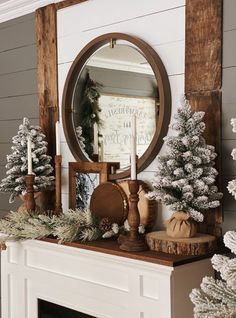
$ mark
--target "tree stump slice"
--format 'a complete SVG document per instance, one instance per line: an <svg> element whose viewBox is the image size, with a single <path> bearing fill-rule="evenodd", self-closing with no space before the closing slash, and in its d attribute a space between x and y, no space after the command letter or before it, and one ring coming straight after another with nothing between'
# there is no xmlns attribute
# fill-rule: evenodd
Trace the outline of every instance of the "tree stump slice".
<svg viewBox="0 0 236 318"><path fill-rule="evenodd" d="M197 233L195 237L189 238L173 238L168 236L165 231L157 231L146 234L146 240L148 245L150 249L155 251L178 255L203 255L211 253L215 251L217 246L217 242L215 237L207 234Z"/></svg>

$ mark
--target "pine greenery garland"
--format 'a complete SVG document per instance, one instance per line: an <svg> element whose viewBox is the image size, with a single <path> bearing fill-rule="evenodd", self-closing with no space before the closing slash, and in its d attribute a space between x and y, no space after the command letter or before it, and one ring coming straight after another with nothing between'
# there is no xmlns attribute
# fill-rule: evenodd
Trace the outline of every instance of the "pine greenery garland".
<svg viewBox="0 0 236 318"><path fill-rule="evenodd" d="M7 177L3 179L0 184L0 192L7 192L12 193L8 202L13 202L16 196L22 194L24 195L26 191L25 175L27 174L28 161L27 154L27 138L30 136L32 147L32 167L35 178L34 191L37 192L45 190L52 189L54 185L54 177L49 175L53 172L53 168L50 163L51 157L47 155L47 142L45 141L45 137L40 126L32 126L27 118L23 118L23 123L19 127L17 135L12 138L13 146L11 147L12 151L11 155L7 155L7 161L6 168L8 169L6 173Z"/></svg>
<svg viewBox="0 0 236 318"><path fill-rule="evenodd" d="M225 256L219 255L214 255L212 259L213 268L217 271L219 271L222 279L215 279L211 277L205 277L201 284L200 289L194 289L190 295L191 300L195 306L194 309L194 318L236 318L236 258L230 258ZM224 242L227 247L234 253L236 253L236 232L232 231L228 231L224 237Z"/></svg>
<svg viewBox="0 0 236 318"><path fill-rule="evenodd" d="M219 193L215 184L215 180L218 173L214 166L214 161L217 155L213 146L207 145L202 135L205 129L205 124L202 122L205 112L192 112L191 107L188 101L184 99L181 106L177 111L175 118L175 123L170 127L176 131L177 135L163 138L168 148L167 154L162 156L157 156L158 164L158 169L155 178L152 183L154 190L148 194L149 199L155 199L159 200L164 204L170 207L171 211L182 211L188 213L195 221L200 222L204 221L202 212L211 208L214 208L220 205L219 201L222 197L222 193Z"/></svg>
<svg viewBox="0 0 236 318"><path fill-rule="evenodd" d="M31 239L38 239L52 236L60 241L58 242L87 241L95 240L102 236L102 233L99 228L98 222L88 209L84 210L75 209L77 210L69 210L58 216L32 213L26 212L11 212L4 218L0 220L0 232L4 235L0 238L1 242L5 242L8 240Z"/></svg>

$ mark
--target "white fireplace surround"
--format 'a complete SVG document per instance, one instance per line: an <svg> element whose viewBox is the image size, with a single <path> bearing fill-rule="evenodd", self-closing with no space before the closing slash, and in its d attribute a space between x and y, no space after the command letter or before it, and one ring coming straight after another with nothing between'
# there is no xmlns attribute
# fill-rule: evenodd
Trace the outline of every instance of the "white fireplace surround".
<svg viewBox="0 0 236 318"><path fill-rule="evenodd" d="M8 242L7 250L2 252L2 318L38 318L38 298L97 317L116 318L193 318L192 307L188 295L192 288L198 286L203 276L212 274L212 270L208 259L203 260L175 267L165 266L98 252L40 241L27 240L20 242Z"/></svg>

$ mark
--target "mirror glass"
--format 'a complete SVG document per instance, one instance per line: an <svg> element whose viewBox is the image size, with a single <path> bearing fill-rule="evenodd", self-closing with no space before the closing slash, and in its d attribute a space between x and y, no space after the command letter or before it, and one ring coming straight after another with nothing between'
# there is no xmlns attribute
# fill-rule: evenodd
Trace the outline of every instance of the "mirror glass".
<svg viewBox="0 0 236 318"><path fill-rule="evenodd" d="M84 64L76 80L72 96L72 121L78 144L87 160L95 161L95 160L107 162L120 162L120 167L125 170L130 165L131 121L133 114L136 118L137 154L139 158L143 155L151 143L157 128L159 109L159 93L157 79L151 67L145 57L136 46L129 42L124 40L118 40L110 45L104 45L94 52Z"/></svg>

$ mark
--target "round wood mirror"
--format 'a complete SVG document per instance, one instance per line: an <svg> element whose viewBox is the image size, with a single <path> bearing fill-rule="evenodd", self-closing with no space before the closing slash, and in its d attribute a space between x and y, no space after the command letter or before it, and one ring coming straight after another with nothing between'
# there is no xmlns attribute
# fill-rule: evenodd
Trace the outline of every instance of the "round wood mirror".
<svg viewBox="0 0 236 318"><path fill-rule="evenodd" d="M75 158L79 161L91 161L120 162L120 169L110 176L110 180L124 178L130 176L130 150L131 128L131 118L135 113L137 124L137 153L138 157L137 166L138 173L148 166L158 153L163 143L163 138L167 133L171 110L171 98L170 87L167 74L163 64L157 53L145 42L137 38L121 33L110 33L98 37L86 45L78 55L69 70L64 89L62 107L63 125L67 142Z"/></svg>

